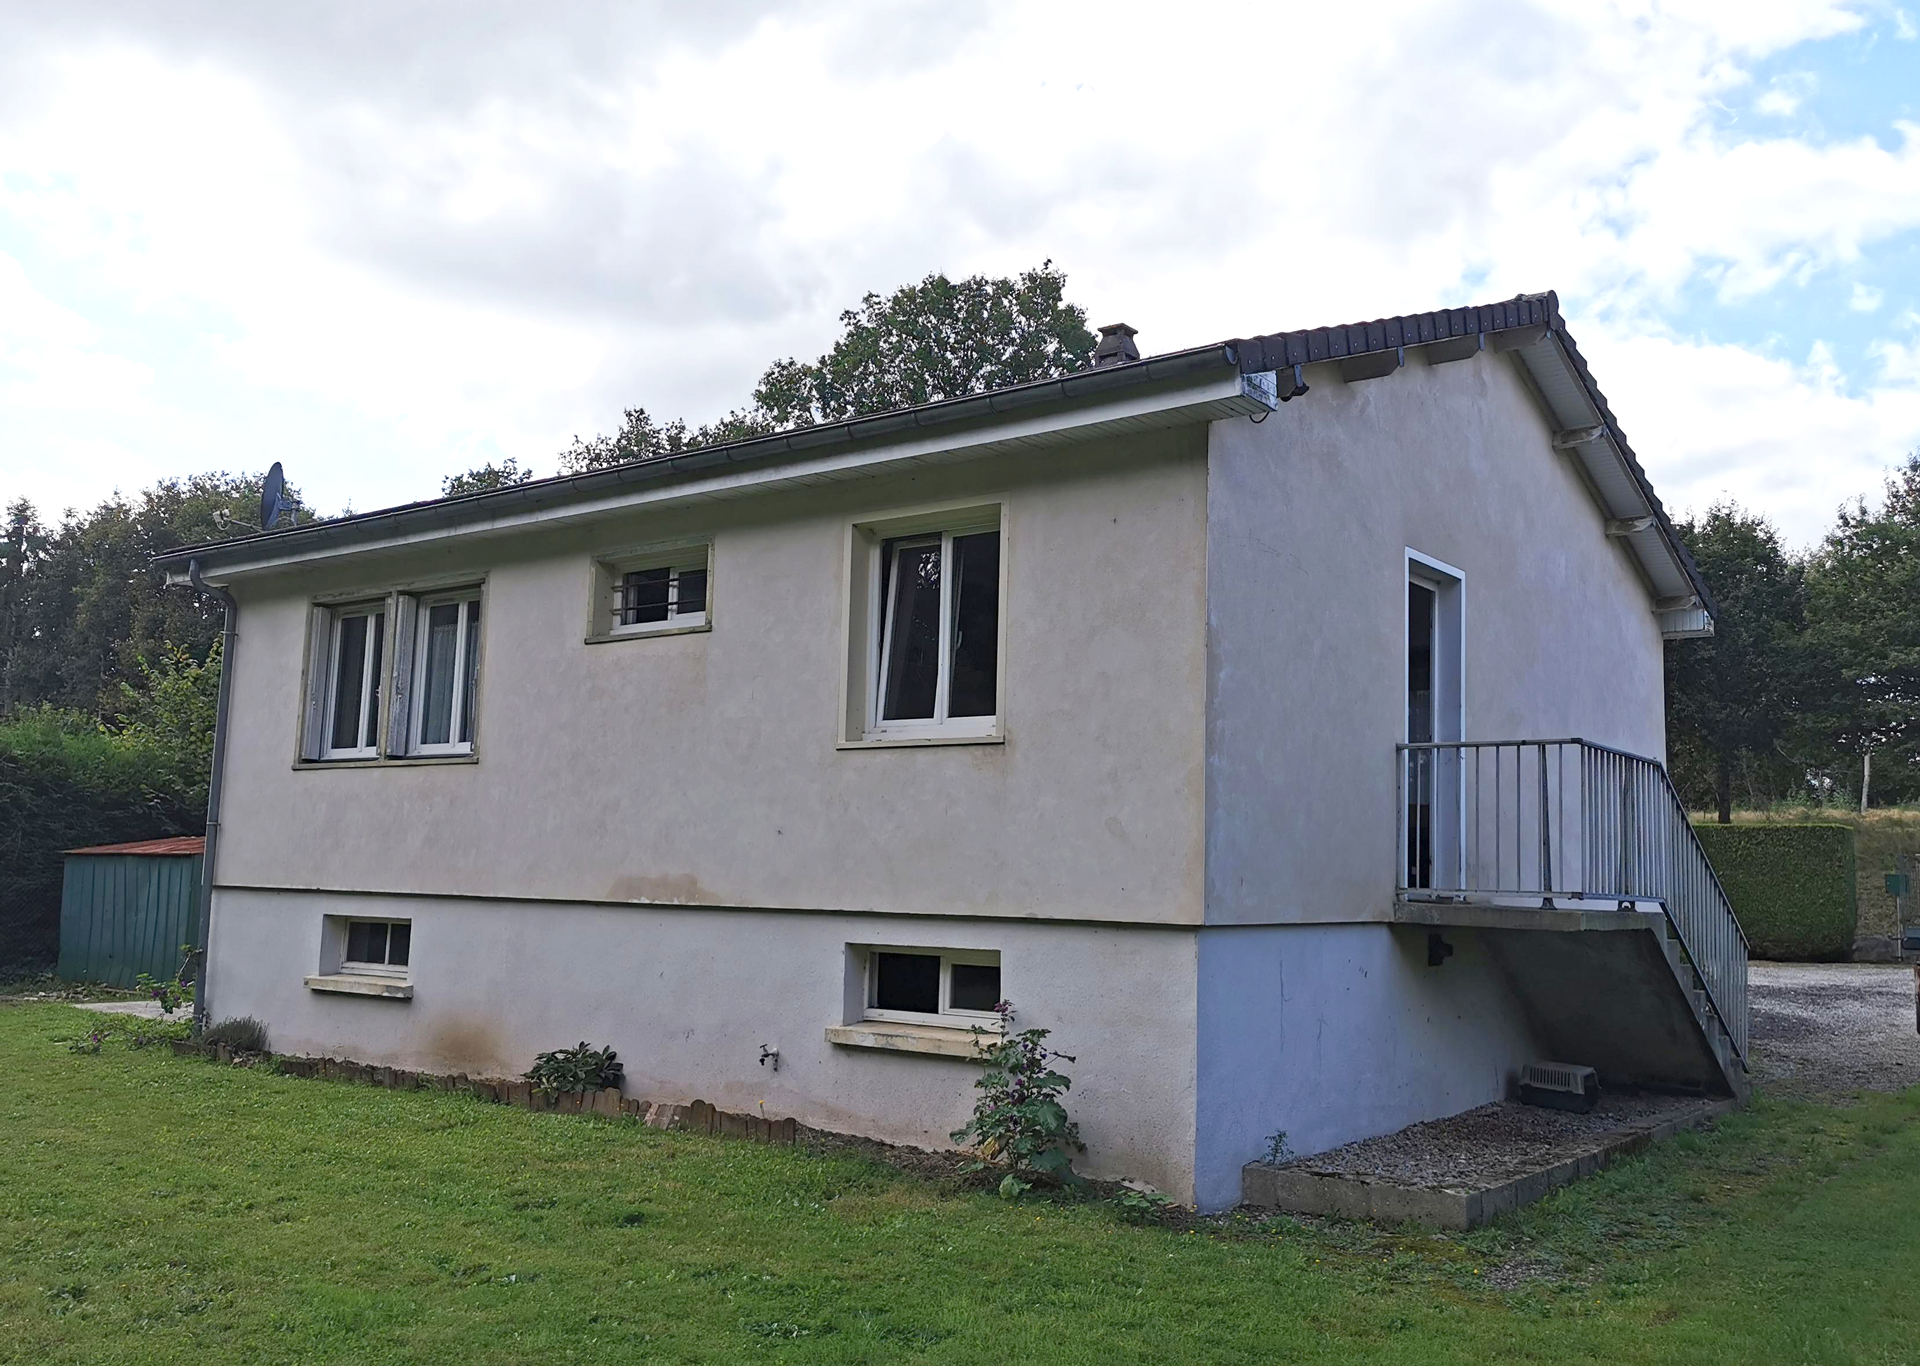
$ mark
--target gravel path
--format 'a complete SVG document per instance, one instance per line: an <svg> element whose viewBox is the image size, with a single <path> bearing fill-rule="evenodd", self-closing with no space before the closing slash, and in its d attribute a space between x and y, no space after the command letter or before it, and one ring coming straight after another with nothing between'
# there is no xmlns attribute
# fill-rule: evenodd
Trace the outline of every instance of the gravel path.
<svg viewBox="0 0 1920 1366"><path fill-rule="evenodd" d="M1920 1084L1920 1033L1916 1032L1914 970L1907 965L1756 963L1750 965L1751 1046L1754 1078L1767 1089L1812 1095L1845 1094L1859 1089L1894 1090Z"/></svg>
<svg viewBox="0 0 1920 1366"><path fill-rule="evenodd" d="M1318 1173L1365 1176L1407 1185L1471 1191L1496 1185L1544 1168L1598 1146L1611 1137L1653 1126L1715 1104L1699 1097L1605 1092L1593 1112L1579 1114L1502 1101L1297 1160L1294 1167Z"/></svg>

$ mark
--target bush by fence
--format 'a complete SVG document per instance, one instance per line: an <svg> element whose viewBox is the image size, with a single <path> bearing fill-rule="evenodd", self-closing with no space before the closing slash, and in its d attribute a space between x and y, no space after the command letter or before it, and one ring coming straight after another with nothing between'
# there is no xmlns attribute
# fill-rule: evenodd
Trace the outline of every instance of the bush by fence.
<svg viewBox="0 0 1920 1366"><path fill-rule="evenodd" d="M190 794L166 791L172 784L154 781L164 767L143 742L105 732L96 720L79 713L43 708L19 712L0 724L0 966L51 965L57 955L64 849L169 835L201 833L205 812L193 810Z"/></svg>
<svg viewBox="0 0 1920 1366"><path fill-rule="evenodd" d="M1854 829L1845 824L1697 824L1696 831L1729 896L1756 958L1791 960L1844 960L1851 956L1858 921Z"/></svg>

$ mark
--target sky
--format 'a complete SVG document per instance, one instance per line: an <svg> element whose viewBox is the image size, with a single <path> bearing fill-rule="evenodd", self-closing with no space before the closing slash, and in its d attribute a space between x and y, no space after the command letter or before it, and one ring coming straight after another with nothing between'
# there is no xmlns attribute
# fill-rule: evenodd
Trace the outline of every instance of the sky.
<svg viewBox="0 0 1920 1366"><path fill-rule="evenodd" d="M278 458L317 511L363 510L438 494L443 476L507 456L546 474L573 436L615 430L627 406L700 422L742 405L769 360L828 348L843 308L932 272L1009 274L1050 258L1094 323L1131 322L1144 352L1557 289L1567 322L1666 505L1680 515L1729 497L1772 518L1794 546L1817 542L1840 502L1877 491L1887 469L1920 444L1920 11L1889 0L1492 0L1354 5L887 3L403 0L7 1L0 4L0 503L27 496L48 515L199 470L259 470Z"/></svg>

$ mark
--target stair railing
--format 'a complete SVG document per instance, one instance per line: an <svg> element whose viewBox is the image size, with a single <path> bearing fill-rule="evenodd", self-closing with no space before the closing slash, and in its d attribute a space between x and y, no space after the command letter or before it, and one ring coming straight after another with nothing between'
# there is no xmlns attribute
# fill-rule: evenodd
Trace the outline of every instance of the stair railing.
<svg viewBox="0 0 1920 1366"><path fill-rule="evenodd" d="M1404 898L1554 906L1601 902L1622 907L1650 902L1660 908L1738 1056L1747 1054L1747 940L1663 766L1653 759L1576 739L1403 744L1399 746L1399 888Z"/></svg>

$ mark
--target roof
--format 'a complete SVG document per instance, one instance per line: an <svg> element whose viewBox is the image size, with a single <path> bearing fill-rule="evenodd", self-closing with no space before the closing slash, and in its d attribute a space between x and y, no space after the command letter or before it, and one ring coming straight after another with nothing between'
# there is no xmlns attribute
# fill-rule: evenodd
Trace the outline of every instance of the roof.
<svg viewBox="0 0 1920 1366"><path fill-rule="evenodd" d="M1298 368L1336 362L1349 380L1381 377L1404 362L1409 348L1424 349L1435 363L1495 348L1519 361L1556 429L1555 444L1575 461L1608 520L1608 533L1622 539L1653 589L1664 630L1673 635L1710 633L1714 601L1568 331L1553 291L1485 305L1412 314L1325 328L1269 333L1077 372L1067 376L555 478L337 518L162 552L154 562L182 581L194 559L215 579L339 554L390 549L453 533L500 533L534 524L584 520L610 510L650 503L704 501L732 495L753 484L820 484L881 463L912 464L1093 435L1276 410L1275 375L1290 372L1295 383L1279 387L1288 398L1303 390Z"/></svg>
<svg viewBox="0 0 1920 1366"><path fill-rule="evenodd" d="M180 836L70 849L63 852L72 855L134 855L157 856L194 856L204 854L205 836Z"/></svg>

